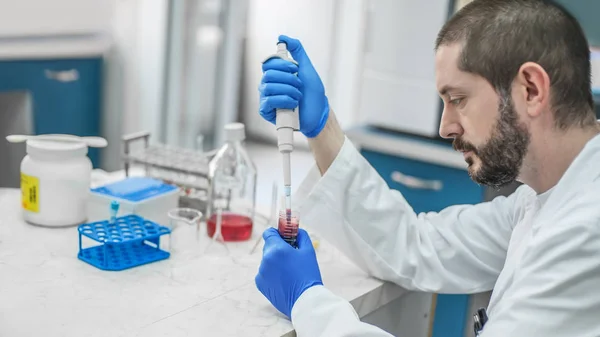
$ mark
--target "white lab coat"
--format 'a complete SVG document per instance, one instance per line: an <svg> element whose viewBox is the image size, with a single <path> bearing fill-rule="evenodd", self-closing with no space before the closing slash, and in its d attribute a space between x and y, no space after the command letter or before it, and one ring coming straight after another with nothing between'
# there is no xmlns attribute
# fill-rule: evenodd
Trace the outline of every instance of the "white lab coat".
<svg viewBox="0 0 600 337"><path fill-rule="evenodd" d="M315 166L296 194L303 223L315 229L328 241L334 244L357 265L375 277L395 283L407 289L441 293L476 293L494 289L488 310L489 320L480 336L488 337L525 336L555 337L595 337L600 335L600 135L590 141L554 188L540 197L529 186L521 186L510 197L497 197L492 201L474 205L459 205L450 207L438 213L416 214L399 192L392 190L347 139L335 161L322 178ZM327 290L325 285L306 290L293 307L291 318L298 336L389 336L385 331L361 322L350 304Z"/></svg>

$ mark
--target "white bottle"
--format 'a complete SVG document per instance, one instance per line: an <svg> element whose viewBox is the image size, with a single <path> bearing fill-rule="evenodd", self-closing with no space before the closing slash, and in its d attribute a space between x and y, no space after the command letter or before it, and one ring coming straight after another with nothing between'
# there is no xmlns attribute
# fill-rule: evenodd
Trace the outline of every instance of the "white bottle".
<svg viewBox="0 0 600 337"><path fill-rule="evenodd" d="M21 183L23 216L26 222L42 226L59 227L79 225L87 220L87 204L91 180L92 163L87 156L88 150L87 144L69 141L32 140L26 141L26 148L27 154L21 162Z"/></svg>

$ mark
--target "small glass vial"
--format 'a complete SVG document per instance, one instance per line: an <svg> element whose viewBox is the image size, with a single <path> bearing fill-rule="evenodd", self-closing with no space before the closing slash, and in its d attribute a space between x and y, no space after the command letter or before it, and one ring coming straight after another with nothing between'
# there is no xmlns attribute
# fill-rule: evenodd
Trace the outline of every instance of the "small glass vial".
<svg viewBox="0 0 600 337"><path fill-rule="evenodd" d="M209 191L207 213L207 233L210 238L218 234L216 238L225 241L241 241L248 240L252 235L255 207L256 182L257 174L256 168L243 145L245 138L245 129L242 123L234 123L225 125L225 143L219 150L209 164Z"/></svg>
<svg viewBox="0 0 600 337"><path fill-rule="evenodd" d="M297 239L299 224L299 219L298 212L294 211L289 213L285 210L279 210L278 231L281 237L288 243L293 247L297 247Z"/></svg>

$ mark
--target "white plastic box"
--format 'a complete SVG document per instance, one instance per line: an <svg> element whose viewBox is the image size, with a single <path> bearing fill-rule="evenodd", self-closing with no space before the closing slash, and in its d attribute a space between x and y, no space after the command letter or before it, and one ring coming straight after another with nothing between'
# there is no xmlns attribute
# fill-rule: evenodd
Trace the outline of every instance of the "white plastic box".
<svg viewBox="0 0 600 337"><path fill-rule="evenodd" d="M110 205L113 200L119 201L120 205L118 216L129 214L135 214L164 226L169 226L168 211L178 207L179 192L179 188L156 179L144 177L131 177L120 181L92 189L90 193L88 208L88 222L92 222L110 219Z"/></svg>

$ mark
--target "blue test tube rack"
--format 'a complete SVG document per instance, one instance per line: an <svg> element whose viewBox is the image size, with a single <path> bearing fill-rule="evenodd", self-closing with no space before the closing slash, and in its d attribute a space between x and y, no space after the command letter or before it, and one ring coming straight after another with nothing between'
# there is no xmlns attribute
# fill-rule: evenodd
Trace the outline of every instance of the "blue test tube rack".
<svg viewBox="0 0 600 337"><path fill-rule="evenodd" d="M79 249L78 258L102 270L118 271L169 258L170 253L160 249L160 240L163 235L170 235L170 229L136 215L132 214L118 217L114 221L108 220L83 224L78 226L79 240ZM82 248L82 239L83 235L99 244L86 248Z"/></svg>

